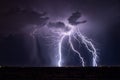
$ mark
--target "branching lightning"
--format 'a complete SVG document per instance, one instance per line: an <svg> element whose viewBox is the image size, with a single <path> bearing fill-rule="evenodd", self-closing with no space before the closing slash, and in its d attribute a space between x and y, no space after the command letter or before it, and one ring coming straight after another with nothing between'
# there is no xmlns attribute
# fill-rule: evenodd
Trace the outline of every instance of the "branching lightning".
<svg viewBox="0 0 120 80"><path fill-rule="evenodd" d="M58 56L57 54L58 59L57 64L58 67L62 67L63 66L63 62L64 62L62 58L62 53L63 55L62 50L63 52L62 47L63 47L62 44L64 41L66 37L68 37L68 41L66 42L68 42L70 47L73 52L77 54L80 60L80 63L83 67L86 66L86 62L84 58L80 52L80 51L76 49L72 40L74 39L75 40L79 43L80 46L80 43L83 43L87 50L89 51L90 55L92 55L92 66L97 66L97 60L98 58L97 51L93 43L92 42L92 41L82 34L81 33L79 26L76 25L84 23L86 22L86 20L82 21L76 21L81 17L81 13L80 12L76 12L72 14L73 15L69 17L68 20L69 21L65 21L61 22L62 21L56 22L48 22L50 23L46 25L49 27L48 31L50 29L50 32L54 33L53 34L52 36L50 34L50 37L54 38L52 37L55 37L55 41L53 42L57 42L58 52ZM35 27L35 30L31 33L34 34L38 31L39 31L38 28ZM55 34L59 35L56 37L57 36L53 36Z"/></svg>
<svg viewBox="0 0 120 80"><path fill-rule="evenodd" d="M71 28L72 29L68 32L62 32L61 35L62 36L59 41L58 50L59 55L58 66L61 67L62 65L62 61L63 63L62 58L62 43L64 40L64 38L68 36L69 37L68 41L70 45L70 46L74 53L75 51L76 55L77 53L79 57L81 62L80 62L84 68L85 64L85 62L84 58L83 58L78 50L76 50L72 42L72 38L73 38L80 43L79 39L76 38L76 35L77 35L80 39L81 37L82 42L90 53L91 53L93 58L92 59L92 66L97 66L97 56L98 58L96 48L94 46L92 42L83 35L81 33L79 29L80 28L78 28L75 26L68 24L66 24L67 26ZM73 34L77 34L75 35Z"/></svg>

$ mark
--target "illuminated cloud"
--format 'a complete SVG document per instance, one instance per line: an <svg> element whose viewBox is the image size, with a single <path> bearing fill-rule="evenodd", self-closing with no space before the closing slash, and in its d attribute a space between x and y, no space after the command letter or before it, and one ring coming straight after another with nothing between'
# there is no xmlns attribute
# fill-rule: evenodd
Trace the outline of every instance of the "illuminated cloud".
<svg viewBox="0 0 120 80"><path fill-rule="evenodd" d="M58 21L60 22L50 22L48 23L48 27L55 29L56 28L57 29L61 29L66 32L69 31L70 31L70 27L65 25L65 23Z"/></svg>

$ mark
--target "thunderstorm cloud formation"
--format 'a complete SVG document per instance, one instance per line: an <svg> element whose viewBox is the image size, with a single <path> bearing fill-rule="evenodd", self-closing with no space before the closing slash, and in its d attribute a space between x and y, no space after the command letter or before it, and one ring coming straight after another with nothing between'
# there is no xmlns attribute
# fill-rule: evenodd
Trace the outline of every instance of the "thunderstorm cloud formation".
<svg viewBox="0 0 120 80"><path fill-rule="evenodd" d="M1 12L0 18L1 16L0 20L1 24L0 22L1 27L0 32L2 34L7 34L5 33L9 34L14 33L12 34L19 32L20 32L20 30L26 27L26 26L31 24L32 25L36 25L40 27L44 26L49 18L44 16L47 14L45 12L41 13L38 12L31 9L27 9L17 8L11 8L13 9L9 9L9 10L2 13Z"/></svg>
<svg viewBox="0 0 120 80"><path fill-rule="evenodd" d="M58 61L62 64L66 66L81 66L80 60L77 54L73 54L75 53L71 48L68 40L69 35L63 39L63 43L61 43L62 47L62 58L63 62L60 61L60 58L58 54L58 43L61 39L61 36L58 38L61 32L70 32L70 34L72 30L70 26L71 26L76 29L75 33L71 38L73 45L78 52L80 52L85 61L88 66L91 66L92 62L91 63L93 55L89 54L93 51L89 52L86 48L86 47L92 50L90 46L89 47L90 43L86 46L83 41L87 39L93 43L98 53L99 60L98 61L98 66L101 65L120 65L120 31L120 4L119 0L85 0L0 0L0 65L11 66L58 66ZM74 36L80 33L82 33L85 37ZM58 31L60 31L58 34L54 33ZM76 42L79 41L81 42Z"/></svg>
<svg viewBox="0 0 120 80"><path fill-rule="evenodd" d="M63 23L65 22L50 22L48 25L48 27L55 29L56 28L57 29L61 29L66 32L70 30L70 28Z"/></svg>
<svg viewBox="0 0 120 80"><path fill-rule="evenodd" d="M81 17L81 13L78 11L74 13L73 12L72 16L69 17L68 20L71 25L77 25L81 23L85 23L87 21L80 21L82 22L78 21L77 20Z"/></svg>

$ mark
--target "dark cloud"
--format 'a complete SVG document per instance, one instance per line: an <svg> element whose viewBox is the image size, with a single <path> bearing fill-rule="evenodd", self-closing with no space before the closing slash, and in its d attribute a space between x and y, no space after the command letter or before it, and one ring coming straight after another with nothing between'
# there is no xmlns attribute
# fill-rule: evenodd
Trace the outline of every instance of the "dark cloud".
<svg viewBox="0 0 120 80"><path fill-rule="evenodd" d="M81 23L85 23L86 21L87 20L81 21L76 21L82 16L80 12L76 11L78 12L73 13L72 16L71 15L68 19L69 23L73 25L77 25Z"/></svg>
<svg viewBox="0 0 120 80"><path fill-rule="evenodd" d="M48 27L50 27L53 28L51 27L56 28L65 28L65 24L62 22L49 22Z"/></svg>
<svg viewBox="0 0 120 80"><path fill-rule="evenodd" d="M2 13L1 12L0 18L1 16L0 21L0 29L1 27L0 32L1 33L3 34L7 32L8 33L13 33L17 31L21 31L19 30L25 27L30 24L35 25L44 26L49 18L47 16L46 18L46 13L45 12L41 13L38 12L31 9L27 9L17 8L13 8L9 9L9 10Z"/></svg>
<svg viewBox="0 0 120 80"><path fill-rule="evenodd" d="M48 25L48 27L56 29L54 28L59 29L61 29L66 32L69 31L70 31L71 28L68 26L63 23L65 22L50 22Z"/></svg>
<svg viewBox="0 0 120 80"><path fill-rule="evenodd" d="M86 20L82 21L78 21L78 19L82 16L80 12L78 11L77 11L73 13L72 14L68 19L68 22L72 25L77 25L81 23L86 23L87 21ZM63 29L63 31L67 31L66 32L70 30L70 27L64 24L64 22L59 22L61 21L57 22L49 22L48 27L55 28Z"/></svg>

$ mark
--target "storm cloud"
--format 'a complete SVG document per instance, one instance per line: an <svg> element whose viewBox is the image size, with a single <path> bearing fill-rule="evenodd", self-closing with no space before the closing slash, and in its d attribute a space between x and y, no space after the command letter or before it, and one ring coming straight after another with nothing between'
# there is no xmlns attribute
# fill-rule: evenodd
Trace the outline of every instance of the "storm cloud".
<svg viewBox="0 0 120 80"><path fill-rule="evenodd" d="M119 65L120 63L120 57L119 59L120 53L120 35L119 37L120 31L120 4L119 0L89 0L0 0L0 65L21 65L23 66L27 64L30 66L50 66L50 65L54 66L56 64L49 61L51 60L54 62L53 56L57 56L51 53L53 53L57 54L57 52L54 52L53 47L47 48L49 47L44 46L49 40L42 39L40 35L42 35L45 37L42 31L46 33L50 34L46 28L47 27L42 27L46 24L48 24L47 26L55 31L58 29L67 30L67 31L71 30L67 27L63 21L68 19L69 24L74 25L78 25L78 27L80 22L85 23L86 21L83 20L87 20L86 24L80 25L81 29L81 32L94 41L95 41L96 47L98 50L100 54L100 64L103 65ZM20 29L24 30L23 29L27 32L32 29L34 29L30 27L33 25L40 25L36 27L43 30L39 31L38 32L42 33L33 39L30 35L22 34L16 34L17 33L22 33ZM69 65L79 65L79 60L77 61L75 60L79 58L76 57L76 55L73 59L74 54L65 54L64 58L69 60L65 63L69 63ZM86 51L82 46L79 51L85 55ZM34 60L33 64L31 58L33 58L37 59L39 60ZM79 46L77 42L73 45ZM70 53L67 51L62 51L65 53ZM7 38L3 36L8 35ZM66 48L68 49L68 47L63 46ZM11 34L15 34L15 35L9 35ZM43 12L47 12L47 14L45 13ZM48 22L49 19L49 24ZM29 56L31 57L30 59Z"/></svg>
<svg viewBox="0 0 120 80"><path fill-rule="evenodd" d="M65 28L66 27L64 23L62 22L51 22L47 25L52 28L52 27L57 28Z"/></svg>
<svg viewBox="0 0 120 80"><path fill-rule="evenodd" d="M61 29L66 32L71 30L71 28L63 22L59 22L61 21L57 22L49 22L48 27L50 28L57 29Z"/></svg>
<svg viewBox="0 0 120 80"><path fill-rule="evenodd" d="M17 33L15 32L20 32L20 30L24 28L28 25L39 25L37 26L42 27L48 22L46 21L50 18L46 17L46 13L44 12L40 12L42 13L33 10L31 9L14 8L12 8L10 9L9 10L2 13L1 12L0 18L1 16L0 21L0 29L1 27L0 32L0 34L4 34L3 35L7 33L8 34Z"/></svg>
<svg viewBox="0 0 120 80"><path fill-rule="evenodd" d="M73 15L68 18L69 23L73 25L77 25L81 23L86 23L86 20L82 21L78 21L79 18L83 16L82 15L79 11L75 12L72 14Z"/></svg>

